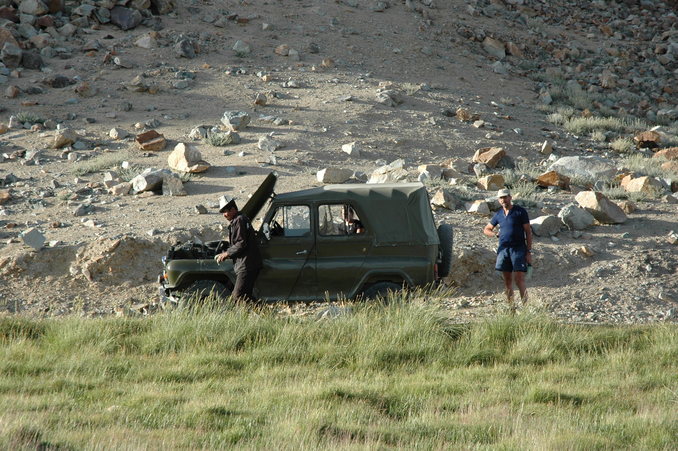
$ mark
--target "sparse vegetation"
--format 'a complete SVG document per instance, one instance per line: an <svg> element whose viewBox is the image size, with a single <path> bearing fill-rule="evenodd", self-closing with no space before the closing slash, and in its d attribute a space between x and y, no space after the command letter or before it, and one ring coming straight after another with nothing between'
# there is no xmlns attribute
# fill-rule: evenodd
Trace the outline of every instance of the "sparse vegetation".
<svg viewBox="0 0 678 451"><path fill-rule="evenodd" d="M124 161L130 158L129 152L112 152L110 153L106 153L85 161L75 163L72 167L71 171L74 175L81 176L90 173L113 169L118 170L118 166Z"/></svg>
<svg viewBox="0 0 678 451"><path fill-rule="evenodd" d="M656 196L652 194L643 192L628 192L622 187L618 184L614 184L605 187L601 192L605 196L610 199L625 200L630 200L634 202L643 202L647 200Z"/></svg>
<svg viewBox="0 0 678 451"><path fill-rule="evenodd" d="M125 168L121 168L117 170L118 175L124 182L129 182L133 179L138 175L142 173L144 169L142 166L134 164L135 165L130 165Z"/></svg>
<svg viewBox="0 0 678 451"><path fill-rule="evenodd" d="M632 152L635 146L632 140L628 138L620 138L622 137L616 139L610 143L610 148L615 151L619 153L628 153Z"/></svg>
<svg viewBox="0 0 678 451"><path fill-rule="evenodd" d="M627 156L623 161L623 166L633 172L639 175L653 176L656 177L669 177L677 175L675 174L669 173L660 167L667 160L660 158L650 158L638 153Z"/></svg>
<svg viewBox="0 0 678 451"><path fill-rule="evenodd" d="M27 112L20 112L16 114L17 120L23 124L27 123L32 124L42 124L46 121L39 116L35 114Z"/></svg>
<svg viewBox="0 0 678 451"><path fill-rule="evenodd" d="M295 317L280 318L265 311L233 306L221 311L177 312L146 318L66 318L39 320L8 316L0 319L0 447L8 449L128 449L132 448L361 449L389 448L412 449L527 448L674 449L678 435L676 374L678 370L678 328L674 325L596 327L559 324L539 315L503 316L473 324L452 324L431 301L405 303L393 298L389 305L354 305L334 320L321 321Z"/></svg>

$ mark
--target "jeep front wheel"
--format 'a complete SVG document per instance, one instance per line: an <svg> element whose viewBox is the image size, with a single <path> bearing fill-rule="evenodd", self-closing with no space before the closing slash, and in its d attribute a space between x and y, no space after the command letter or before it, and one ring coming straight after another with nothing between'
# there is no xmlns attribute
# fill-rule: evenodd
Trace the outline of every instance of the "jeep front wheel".
<svg viewBox="0 0 678 451"><path fill-rule="evenodd" d="M231 290L223 283L213 280L200 279L194 282L186 288L182 290L180 296L183 301L190 299L197 301L201 301L204 300L210 296L213 296L218 299L223 300L227 299L231 295Z"/></svg>

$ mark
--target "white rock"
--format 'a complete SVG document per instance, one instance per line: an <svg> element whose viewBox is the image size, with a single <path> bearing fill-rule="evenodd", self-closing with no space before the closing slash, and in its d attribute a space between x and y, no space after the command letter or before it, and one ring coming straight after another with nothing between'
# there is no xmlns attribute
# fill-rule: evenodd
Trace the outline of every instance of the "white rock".
<svg viewBox="0 0 678 451"><path fill-rule="evenodd" d="M349 156L358 157L360 156L361 150L359 144L355 142L350 142L352 143L343 144L341 149L345 153L349 155Z"/></svg>
<svg viewBox="0 0 678 451"><path fill-rule="evenodd" d="M46 240L45 236L39 231L35 228L30 228L21 233L22 242L28 246L36 250L38 250L42 248Z"/></svg>
<svg viewBox="0 0 678 451"><path fill-rule="evenodd" d="M129 132L123 129L117 127L113 127L109 132L109 136L113 139L119 140L124 139L129 136Z"/></svg>
<svg viewBox="0 0 678 451"><path fill-rule="evenodd" d="M317 181L323 183L328 184L339 183L343 183L350 179L353 175L353 171L348 169L330 167L317 171Z"/></svg>

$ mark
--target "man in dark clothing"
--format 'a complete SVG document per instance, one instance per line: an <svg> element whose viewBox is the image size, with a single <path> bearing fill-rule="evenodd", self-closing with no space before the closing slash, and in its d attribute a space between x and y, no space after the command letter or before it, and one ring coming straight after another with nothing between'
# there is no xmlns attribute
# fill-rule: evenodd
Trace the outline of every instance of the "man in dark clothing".
<svg viewBox="0 0 678 451"><path fill-rule="evenodd" d="M493 217L482 231L486 236L499 238L495 270L502 271L505 287L505 291L511 312L516 311L513 297L513 279L518 287L523 305L527 303L527 293L525 275L532 260L532 232L527 211L520 206L512 204L511 192L507 189L498 190L498 200L502 207ZM499 233L495 232L495 226L500 225Z"/></svg>
<svg viewBox="0 0 678 451"><path fill-rule="evenodd" d="M234 200L222 197L220 204L220 211L229 222L229 246L226 251L216 255L215 260L219 263L230 257L234 263L233 267L236 275L236 280L232 294L233 299L248 301L253 301L253 286L262 267L262 260L256 239L255 232L248 217L240 212Z"/></svg>

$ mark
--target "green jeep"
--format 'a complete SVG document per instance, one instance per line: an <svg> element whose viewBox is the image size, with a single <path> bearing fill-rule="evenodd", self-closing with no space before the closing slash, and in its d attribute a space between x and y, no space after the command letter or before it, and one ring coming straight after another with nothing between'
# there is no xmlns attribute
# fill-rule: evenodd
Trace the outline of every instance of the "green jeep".
<svg viewBox="0 0 678 451"><path fill-rule="evenodd" d="M451 225L443 224L436 229L427 191L422 183L374 184L349 184L331 185L281 194L272 192L278 176L272 172L240 211L250 218L255 218L269 199L270 204L257 235L264 264L254 287L254 297L265 301L276 300L303 301L359 297L372 298L385 295L389 290L433 285L449 273L452 256L453 233ZM159 277L161 296L175 301L184 295L201 295L212 292L225 297L229 295L235 281L232 262L227 260L218 264L213 258L229 244L223 240L204 244L191 242L173 246L163 259L164 271Z"/></svg>

